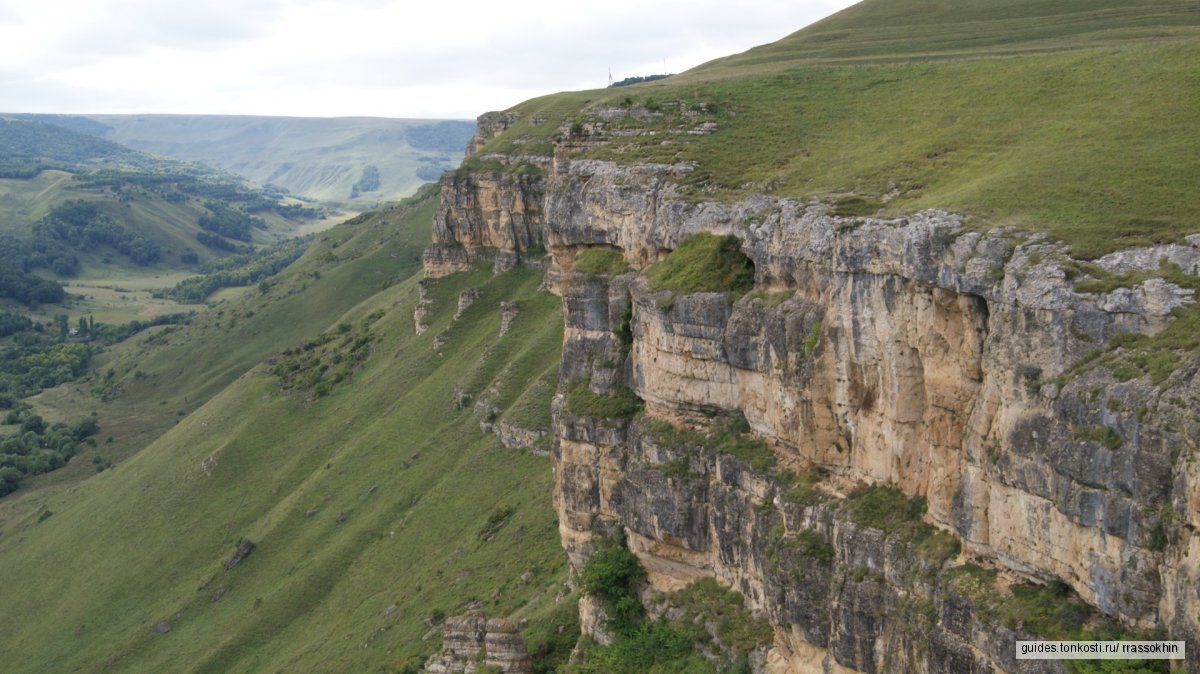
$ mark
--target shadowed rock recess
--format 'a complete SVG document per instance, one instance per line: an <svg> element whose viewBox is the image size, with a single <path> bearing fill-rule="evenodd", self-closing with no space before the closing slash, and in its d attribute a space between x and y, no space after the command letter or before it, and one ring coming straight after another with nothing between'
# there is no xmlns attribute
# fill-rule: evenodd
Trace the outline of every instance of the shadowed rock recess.
<svg viewBox="0 0 1200 674"><path fill-rule="evenodd" d="M579 159L557 146L553 159L489 155L442 179L442 205L425 259L427 276L441 276L487 258L500 268L549 253L549 289L563 297L566 331L554 418L555 500L562 542L577 573L602 539L624 532L654 591L675 591L704 576L739 591L753 614L769 618L775 637L755 668L775 672L968 672L1065 671L1058 662L1016 663L1014 640L1068 634L1032 615L1060 604L1079 608L1085 627L1108 623L1110 632L1186 640L1192 653L1199 649L1200 467L1196 463L1200 388L1194 365L1179 367L1157 383L1147 376L1114 377L1112 364L1084 357L1124 335L1155 335L1172 321L1172 310L1193 303L1192 293L1160 278L1103 293L1076 292L1067 250L1043 236L1005 230L973 231L959 214L930 210L899 219L834 217L830 205L757 195L730 204L678 198L675 183L689 167ZM699 231L735 236L754 269L755 291L678 293L657 289L642 272ZM1190 243L1115 253L1095 263L1113 273L1156 268L1165 256L1192 275L1200 268L1200 237ZM743 417L764 450L757 455L723 451L713 439L720 424ZM576 255L594 247L618 252L632 271L615 275L573 272ZM608 417L574 399L617 400L631 391L642 410ZM481 118L473 151L514 122L509 113ZM585 600L581 618L584 631L604 640L600 608Z"/></svg>

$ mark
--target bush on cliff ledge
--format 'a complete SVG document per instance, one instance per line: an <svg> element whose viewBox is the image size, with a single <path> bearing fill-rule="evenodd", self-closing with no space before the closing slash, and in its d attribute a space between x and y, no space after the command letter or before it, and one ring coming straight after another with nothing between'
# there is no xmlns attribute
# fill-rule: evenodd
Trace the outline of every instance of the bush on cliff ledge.
<svg viewBox="0 0 1200 674"><path fill-rule="evenodd" d="M741 294L749 291L754 285L754 264L741 250L741 241L734 235L722 236L701 232L686 239L660 263L650 269L648 275L651 290L668 290L678 293L713 292L726 292Z"/></svg>
<svg viewBox="0 0 1200 674"><path fill-rule="evenodd" d="M579 416L610 418L630 418L642 410L642 402L630 388L618 385L613 395L600 395L590 389L590 380L585 379L575 384L568 392L566 398L566 408L570 413Z"/></svg>
<svg viewBox="0 0 1200 674"><path fill-rule="evenodd" d="M620 252L612 249L600 247L593 247L579 252L574 259L574 270L582 273L615 276L629 271L629 266L625 261Z"/></svg>

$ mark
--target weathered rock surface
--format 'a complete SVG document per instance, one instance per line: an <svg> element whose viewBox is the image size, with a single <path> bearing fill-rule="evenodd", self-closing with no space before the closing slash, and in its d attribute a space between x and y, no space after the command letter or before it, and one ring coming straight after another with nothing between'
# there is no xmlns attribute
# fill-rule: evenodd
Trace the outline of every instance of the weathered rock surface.
<svg viewBox="0 0 1200 674"><path fill-rule="evenodd" d="M501 323L498 336L502 337L506 335L511 328L513 322L520 313L520 304L516 302L501 302Z"/></svg>
<svg viewBox="0 0 1200 674"><path fill-rule="evenodd" d="M418 286L419 297L413 316L416 335L420 335L427 331L428 327L425 322L429 309L432 305L432 299L429 292L429 282L422 280Z"/></svg>
<svg viewBox="0 0 1200 674"><path fill-rule="evenodd" d="M243 538L239 542L230 558L225 564L225 570L231 570L252 553L255 548L255 544L248 539Z"/></svg>
<svg viewBox="0 0 1200 674"><path fill-rule="evenodd" d="M550 275L563 299L566 327L559 395L555 402L555 500L563 543L576 570L585 562L595 537L626 529L655 589L676 589L701 576L714 576L746 595L751 607L770 616L777 635L767 668L773 671L1018 671L1011 649L1017 634L991 621L945 583L946 569L923 569L902 544L846 520L836 505L797 507L786 502L775 479L728 457L688 458L649 443L627 421L573 416L565 407L565 391L585 380L597 395L630 386L653 417L677 419L740 411L786 469L821 468L830 475L823 489L840 497L857 484L887 483L928 501L927 521L959 539L966 558L997 569L1008 579L1063 582L1088 603L1134 630L1160 628L1200 649L1200 461L1200 379L1188 364L1157 385L1145 377L1117 379L1105 364L1072 370L1088 353L1124 333L1156 334L1172 321L1172 310L1194 303L1193 293L1158 278L1103 294L1078 293L1068 276L1066 251L1042 238L1003 230L971 231L961 215L930 210L899 219L834 218L823 204L756 195L735 203L693 203L677 198L674 182L691 170L688 165L634 165L573 159L563 153L540 174L482 176L442 182L449 201L435 226L435 242L517 252L542 241L552 254ZM779 303L751 295L733 302L719 293L674 296L651 292L636 272L613 278L571 272L575 254L591 246L615 248L636 271L661 259L683 239L699 231L738 235L755 268L757 290L782 294ZM1117 252L1097 262L1111 272L1157 269L1162 257L1193 275L1200 265L1200 236L1185 244ZM828 568L778 552L804 531L820 537L835 553ZM667 478L659 467L686 459L693 479ZM912 621L913 601L931 621ZM591 613L582 617L586 631L597 624Z"/></svg>
<svg viewBox="0 0 1200 674"><path fill-rule="evenodd" d="M454 320L459 320L463 314L474 302L480 295L480 290L477 288L470 288L460 292L458 296L456 311L454 316Z"/></svg>
<svg viewBox="0 0 1200 674"><path fill-rule="evenodd" d="M426 276L432 278L467 269L479 259L494 259L498 271L513 266L529 253L531 247L542 246L542 167L523 161L510 163L505 157L488 156L501 167L471 173L465 176L452 172L445 173L441 180L441 205L433 223L433 245L425 251L424 260Z"/></svg>
<svg viewBox="0 0 1200 674"><path fill-rule="evenodd" d="M485 433L494 433L501 442L503 446L510 449L525 448L533 448L541 438L547 435L547 431L524 428L505 421L493 422L480 422L480 430Z"/></svg>
<svg viewBox="0 0 1200 674"><path fill-rule="evenodd" d="M463 615L447 618L444 627L442 652L432 657L425 665L425 671L431 674L469 674L485 667L497 668L505 674L533 674L532 662L517 629L506 620L495 618L489 619L480 612L469 612Z"/></svg>

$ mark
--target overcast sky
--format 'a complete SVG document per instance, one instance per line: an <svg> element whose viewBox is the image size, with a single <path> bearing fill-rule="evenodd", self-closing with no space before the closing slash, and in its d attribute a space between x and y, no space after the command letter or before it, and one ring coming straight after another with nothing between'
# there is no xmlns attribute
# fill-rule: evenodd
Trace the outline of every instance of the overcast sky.
<svg viewBox="0 0 1200 674"><path fill-rule="evenodd" d="M200 113L323 116L359 115L393 117L470 118L544 93L606 86L610 67L614 79L663 72L678 72L706 61L775 40L851 4L854 0L607 0L575 4L567 0L487 0L405 2L383 0L0 0L0 111L75 113Z"/></svg>

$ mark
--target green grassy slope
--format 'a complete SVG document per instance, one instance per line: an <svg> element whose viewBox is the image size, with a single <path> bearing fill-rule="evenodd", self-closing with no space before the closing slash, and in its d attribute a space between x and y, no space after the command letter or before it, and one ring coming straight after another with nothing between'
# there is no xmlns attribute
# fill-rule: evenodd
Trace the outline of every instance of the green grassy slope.
<svg viewBox="0 0 1200 674"><path fill-rule="evenodd" d="M280 194L252 187L237 177L199 164L153 157L79 131L18 116L11 118L0 117L0 234L10 234L28 240L36 223L66 201L82 200L96 205L101 213L127 232L156 244L161 250L160 261L144 266L134 264L105 244L86 251L69 244L81 261L78 277L89 279L129 276L144 277L196 266L180 259L190 251L201 263L226 254L201 244L196 236L203 231L198 220L209 213L209 203L240 209L262 220L262 226L250 228L250 244L268 244L291 235L299 228L311 225L319 216L317 209L300 210L295 199L281 199ZM241 246L248 242L232 241L232 245Z"/></svg>
<svg viewBox="0 0 1200 674"><path fill-rule="evenodd" d="M502 410L519 407L556 366L561 340L558 299L537 291L540 273L518 269L494 278L485 270L436 281L428 333L416 337L411 315L418 297L416 275L346 304L331 323L357 324L378 310L371 355L349 381L316 401L301 392L282 393L277 378L260 366L243 375L136 456L72 489L46 489L41 505L54 514L39 522L40 509L5 521L0 539L0 650L7 652L6 671L89 671L112 666L133 671L390 671L438 647L424 620L436 609L452 615L474 600L493 614L547 620L567 572L549 499L551 476L547 459L504 448L477 427L485 413L456 400L485 396ZM354 278L376 276L369 245L353 256L354 237L323 242L352 273L344 277L331 267L290 291L282 281L276 290L314 299ZM523 310L507 337L498 337L501 301L519 301ZM478 286L483 294L458 322L452 322L458 291ZM491 515L512 507L511 521L490 541L478 537ZM232 571L222 566L243 536L256 542L256 550ZM547 406L528 424L548 426ZM155 635L150 628L165 619L171 632ZM447 342L436 355L431 341L442 332ZM367 225L380 238L399 233ZM284 304L284 296L253 299ZM215 338L195 333L196 344Z"/></svg>
<svg viewBox="0 0 1200 674"><path fill-rule="evenodd" d="M65 468L29 481L13 498L0 502L0 530L7 520L39 508L46 497L41 489L58 490L90 475L93 455L119 462L160 435L183 415L195 409L265 358L295 344L334 323L351 307L420 270L420 254L428 239L430 222L436 206L436 189L368 216L351 220L321 235L300 259L268 281L270 288L265 294L256 289L231 289L229 298L201 310L187 325L150 329L96 357L89 378L42 393L32 400L38 412L50 420L67 419L94 412L100 417L104 437L112 436L114 441L85 451Z"/></svg>
<svg viewBox="0 0 1200 674"><path fill-rule="evenodd" d="M398 199L412 194L423 183L436 178L437 170L453 168L462 159L464 147L474 128L470 122L373 118L305 118L203 115L96 115L86 118L107 126L104 137L143 151L183 159L199 161L220 167L261 184L274 184L306 197L330 201L350 201L353 185L362 178L364 167L373 166L379 170L380 187L361 194L357 201L370 203Z"/></svg>
<svg viewBox="0 0 1200 674"><path fill-rule="evenodd" d="M1073 0L1049 2L1045 0L866 0L776 42L707 63L686 73L691 80L782 68L801 63L862 63L917 59L1007 55L1085 47L1126 45L1131 41L1197 37L1200 32L1200 7L1188 0Z"/></svg>
<svg viewBox="0 0 1200 674"><path fill-rule="evenodd" d="M520 147L548 153L551 136L575 123L595 123L597 108L621 106L651 111L653 117L611 122L596 132L609 142L579 153L619 161L693 162L697 168L684 183L684 193L695 199L731 199L756 190L783 196L862 199L865 214L884 208L893 215L933 206L971 213L980 228L1006 224L1048 232L1071 244L1075 253L1089 258L1123 246L1173 240L1197 230L1200 203L1190 196L1200 176L1200 129L1195 112L1200 106L1200 8L1188 2L936 2L929 0L868 0L769 46L711 63L666 80L624 88L552 95L518 105L524 119L485 149L505 152ZM717 131L703 136L685 133L705 121L715 122ZM656 132L652 135L608 135L613 127ZM528 124L538 112L559 123Z"/></svg>

